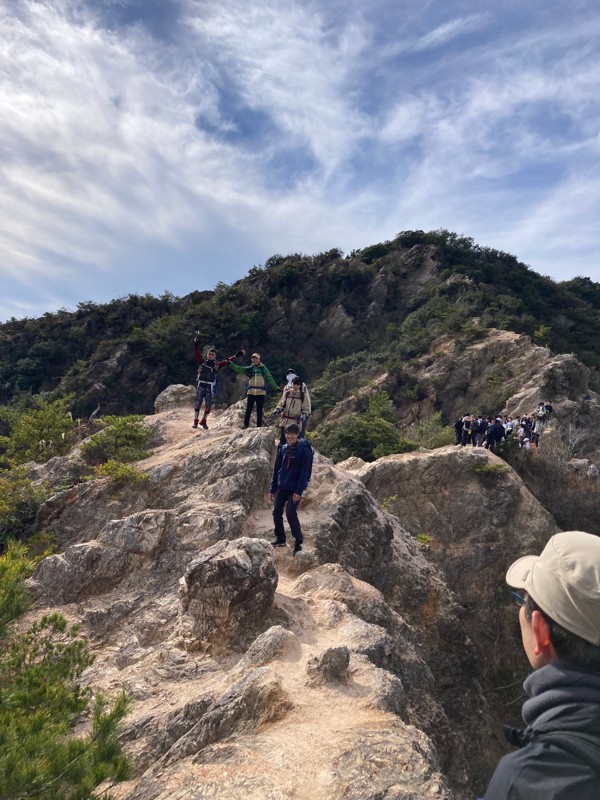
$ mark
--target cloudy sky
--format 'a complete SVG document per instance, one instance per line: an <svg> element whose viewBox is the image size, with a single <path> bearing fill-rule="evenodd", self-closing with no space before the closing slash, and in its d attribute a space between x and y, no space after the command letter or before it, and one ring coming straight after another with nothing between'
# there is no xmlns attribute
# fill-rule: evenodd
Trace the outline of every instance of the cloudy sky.
<svg viewBox="0 0 600 800"><path fill-rule="evenodd" d="M134 292L179 295L237 279L275 253L317 253L337 246L345 252L394 237L400 230L446 228L474 238L476 242L513 253L537 272L560 280L584 274L600 282L600 6L596 0L545 1L438 0L2 0L0 16L0 320L40 314L88 300L102 302Z"/></svg>

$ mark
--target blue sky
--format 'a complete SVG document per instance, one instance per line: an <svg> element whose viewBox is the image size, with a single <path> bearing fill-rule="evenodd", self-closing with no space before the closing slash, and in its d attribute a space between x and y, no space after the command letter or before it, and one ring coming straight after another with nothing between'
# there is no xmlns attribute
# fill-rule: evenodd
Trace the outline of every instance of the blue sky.
<svg viewBox="0 0 600 800"><path fill-rule="evenodd" d="M446 228L474 238L476 242L513 253L537 272L560 280L583 274L600 282L600 7L596 0L545 2L428 0L3 0L0 17L0 319L37 315L88 300L102 302L131 293L182 294L235 280L276 253L317 253L337 246L345 252L394 237L400 230Z"/></svg>

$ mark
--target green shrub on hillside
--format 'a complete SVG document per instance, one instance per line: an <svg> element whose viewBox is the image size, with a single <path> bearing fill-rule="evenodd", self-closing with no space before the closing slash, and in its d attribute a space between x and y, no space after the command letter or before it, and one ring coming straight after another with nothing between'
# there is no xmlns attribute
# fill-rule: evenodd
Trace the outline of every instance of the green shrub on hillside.
<svg viewBox="0 0 600 800"><path fill-rule="evenodd" d="M125 462L135 461L147 457L148 453L146 447L153 433L142 424L144 418L141 414L121 417L117 416L107 416L99 420L104 429L94 435L81 446L81 455L87 463L94 466L102 464L110 460Z"/></svg>
<svg viewBox="0 0 600 800"><path fill-rule="evenodd" d="M419 447L416 443L401 436L394 424L395 414L393 406L387 392L380 392L371 398L366 412L346 417L338 421L320 426L312 437L320 452L337 462L356 455L366 461L372 461L383 456L413 450Z"/></svg>
<svg viewBox="0 0 600 800"><path fill-rule="evenodd" d="M0 551L8 539L22 539L32 530L38 508L47 499L49 492L47 484L34 485L28 477L26 467L14 467L13 469L0 473Z"/></svg>
<svg viewBox="0 0 600 800"><path fill-rule="evenodd" d="M455 433L452 427L443 424L441 412L435 412L433 415L423 422L412 426L405 431L406 435L418 443L418 445L426 448L433 449L455 444Z"/></svg>
<svg viewBox="0 0 600 800"><path fill-rule="evenodd" d="M93 695L77 681L93 660L86 642L80 635L77 626L72 626L59 614L47 615L36 621L24 632L16 633L11 623L30 605L24 582L34 567L23 546L12 543L0 559L0 794L7 800L34 798L38 800L92 800L98 786L108 780L119 781L128 777L128 765L118 741L119 724L128 710L129 702L123 693L110 708L101 695ZM88 732L82 736L73 736L73 728L83 714L92 717Z"/></svg>
<svg viewBox="0 0 600 800"><path fill-rule="evenodd" d="M123 488L126 486L135 486L148 480L148 475L139 471L139 470L129 464L112 459L94 468L95 476L110 478L117 488Z"/></svg>
<svg viewBox="0 0 600 800"><path fill-rule="evenodd" d="M69 451L75 442L76 424L69 411L69 405L72 400L72 394L51 402L36 397L34 407L21 412L13 408L0 408L0 418L6 423L10 432L8 436L0 436L0 448L4 449L3 459L6 465L22 464L32 460L42 464L54 456L63 455Z"/></svg>
<svg viewBox="0 0 600 800"><path fill-rule="evenodd" d="M24 545L13 541L9 541L5 552L0 558L0 644L4 641L7 635L10 623L30 607L31 603L31 598L26 589L25 580L30 576L34 566L32 561L27 556L27 551Z"/></svg>

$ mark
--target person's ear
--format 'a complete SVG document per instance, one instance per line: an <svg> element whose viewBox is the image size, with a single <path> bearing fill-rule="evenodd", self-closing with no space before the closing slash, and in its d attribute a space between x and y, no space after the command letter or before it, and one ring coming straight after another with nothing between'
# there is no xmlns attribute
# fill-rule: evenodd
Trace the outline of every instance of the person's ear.
<svg viewBox="0 0 600 800"><path fill-rule="evenodd" d="M554 654L554 648L551 640L550 627L547 621L544 617L537 609L532 612L531 626L535 642L534 655L539 656L550 655Z"/></svg>

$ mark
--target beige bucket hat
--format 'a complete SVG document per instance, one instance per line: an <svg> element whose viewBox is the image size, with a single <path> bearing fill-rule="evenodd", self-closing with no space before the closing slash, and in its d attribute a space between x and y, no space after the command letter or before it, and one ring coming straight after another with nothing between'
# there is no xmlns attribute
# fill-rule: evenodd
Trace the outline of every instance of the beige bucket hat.
<svg viewBox="0 0 600 800"><path fill-rule="evenodd" d="M525 590L545 613L568 631L595 645L600 645L600 537L580 531L568 531L552 536L539 556L525 556L513 563L506 573L506 581L511 587Z"/></svg>

